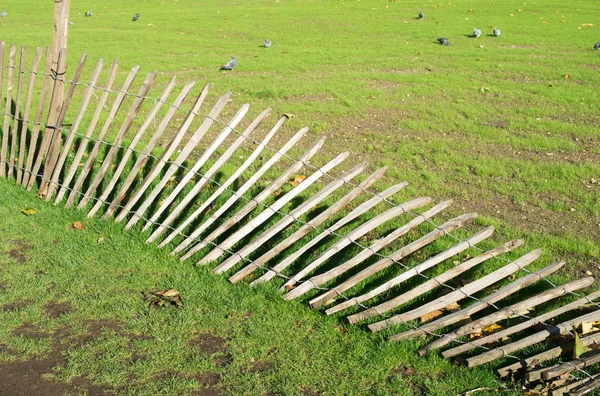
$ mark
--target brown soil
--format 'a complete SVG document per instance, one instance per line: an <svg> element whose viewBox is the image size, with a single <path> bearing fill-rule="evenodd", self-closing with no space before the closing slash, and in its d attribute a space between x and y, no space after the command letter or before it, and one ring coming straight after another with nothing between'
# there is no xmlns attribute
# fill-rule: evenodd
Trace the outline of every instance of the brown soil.
<svg viewBox="0 0 600 396"><path fill-rule="evenodd" d="M32 299L25 299L21 300L18 300L11 303L6 304L0 307L0 312L6 312L15 311L26 307L32 304L35 301Z"/></svg>
<svg viewBox="0 0 600 396"><path fill-rule="evenodd" d="M209 333L199 333L192 338L188 341L188 345L195 347L199 349L201 353L208 355L214 354L218 352L226 352L228 349L226 345L227 341L222 338Z"/></svg>
<svg viewBox="0 0 600 396"><path fill-rule="evenodd" d="M22 336L26 338L38 339L47 338L51 335L46 332L42 331L39 327L29 322L25 322L20 326L14 329L11 333L15 336Z"/></svg>
<svg viewBox="0 0 600 396"><path fill-rule="evenodd" d="M65 352L71 343L63 343L59 341L69 334L63 329L54 334L55 338L52 343L52 349L44 359L31 359L23 361L12 361L0 363L0 383L2 387L0 393L13 396L61 396L67 394L79 394L84 393L90 396L103 395L110 392L94 384L87 378L73 378L70 383L60 383L53 380L54 374L54 368L65 364L67 359ZM50 334L43 332L36 326L30 323L24 323L13 331L14 335L37 339L50 337ZM14 352L0 344L0 351L13 354Z"/></svg>
<svg viewBox="0 0 600 396"><path fill-rule="evenodd" d="M26 240L23 239L11 240L11 243L15 246L10 250L5 253L17 263L26 263L27 258L25 253L33 247Z"/></svg>
<svg viewBox="0 0 600 396"><path fill-rule="evenodd" d="M45 306L45 313L49 316L55 318L60 316L64 314L72 312L72 307L69 302L65 302L49 301Z"/></svg>
<svg viewBox="0 0 600 396"><path fill-rule="evenodd" d="M200 384L200 388L195 390L191 395L204 396L217 396L221 394L221 393L218 387L221 378L219 373L212 372L199 372L190 377L194 379Z"/></svg>

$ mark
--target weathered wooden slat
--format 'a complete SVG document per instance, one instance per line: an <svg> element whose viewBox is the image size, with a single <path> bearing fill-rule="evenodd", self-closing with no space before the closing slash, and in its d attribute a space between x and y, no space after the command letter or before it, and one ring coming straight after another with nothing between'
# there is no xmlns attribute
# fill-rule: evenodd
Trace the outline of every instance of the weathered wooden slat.
<svg viewBox="0 0 600 396"><path fill-rule="evenodd" d="M103 216L104 219L109 218L114 212L125 197L129 188L134 181L140 171L147 162L153 149L168 126L172 118L195 84L194 82L189 82L182 90L163 118L155 132L143 150L139 155L129 174L114 199L110 204ZM162 168L176 147L185 132L180 129L174 137L159 159L159 163L154 166ZM204 98L207 92L207 85L202 92L201 97ZM196 104L199 105L197 100ZM152 174L152 170L149 174ZM147 181L144 179L144 183Z"/></svg>
<svg viewBox="0 0 600 396"><path fill-rule="evenodd" d="M93 86L95 85L103 67L103 60L101 57L96 64L88 85L83 95L82 101L68 134L65 140L62 151L57 162L49 184L45 199L49 201L58 185L58 181L63 167L67 158L71 151L71 146L81 123L84 117L93 93Z"/></svg>
<svg viewBox="0 0 600 396"><path fill-rule="evenodd" d="M0 137L0 177L4 177L5 173L6 166L6 162L1 162L6 160L6 155L5 150L6 146L2 143L4 140L4 136L6 132L6 127L3 126L2 131L2 137ZM3 94L3 90L4 68L4 48L5 46L4 41L0 40L0 108L2 107L1 105ZM6 119L7 114L3 115ZM9 71L12 69L8 69ZM8 134L7 137L8 140Z"/></svg>
<svg viewBox="0 0 600 396"><path fill-rule="evenodd" d="M195 148L213 124L229 101L232 92L228 92L220 98L201 125L187 142L173 163L169 167L159 182L149 195L140 205L126 225L124 229L128 230L136 224L148 208L159 195L172 176L177 172L189 155ZM121 216L127 210L123 209L121 213L117 216L116 221L120 221ZM131 208L132 202L128 202L126 206Z"/></svg>
<svg viewBox="0 0 600 396"><path fill-rule="evenodd" d="M467 271L475 266L492 258L500 254L510 251L523 244L524 240L516 240L504 244L496 248L491 250L487 253L483 253L460 264L452 268L438 276L400 295L379 305L353 315L347 317L351 324L371 317L378 313L383 313L414 299L421 295L438 287L449 280ZM332 307L327 310L325 314L330 315L352 306L354 306L363 301L360 297L356 297ZM446 251L440 254L448 252Z"/></svg>
<svg viewBox="0 0 600 396"><path fill-rule="evenodd" d="M274 181L233 215L233 216L225 221L211 233L182 256L179 260L184 261L211 242L228 229L242 219L276 191L296 172L311 158L315 155L325 142L324 137L317 141L295 162L282 174ZM270 167L277 162L281 156L276 153L267 164L266 164L252 177L216 212L182 243L178 248L193 241L194 235L199 235L199 230L204 230L209 227L205 224L212 224L224 214L230 206L240 198L250 187L254 185L266 170L264 168ZM303 136L305 131L301 131Z"/></svg>
<svg viewBox="0 0 600 396"><path fill-rule="evenodd" d="M136 224L148 208L160 194L165 186L182 165L189 155L195 148L213 124L229 101L232 92L226 92L217 102L209 114L204 120L201 125L184 146L175 160L169 167L159 182L149 195L140 205L126 225L124 229L128 230ZM127 209L123 209L119 215L115 219L117 222L124 218L127 213ZM138 200L132 199L127 203L126 208L132 208L132 205Z"/></svg>
<svg viewBox="0 0 600 396"><path fill-rule="evenodd" d="M54 82L48 118L46 124L45 133L51 133L52 135L44 161L43 174L38 195L43 196L47 195L47 189L55 167L59 158L62 139L62 128L64 120L85 64L87 57L87 53L83 53L77 65L66 94L63 99L64 80L65 76L57 76ZM59 57L58 70L66 70L66 50L62 49ZM51 110L56 106L60 107L60 112L56 113Z"/></svg>
<svg viewBox="0 0 600 396"><path fill-rule="evenodd" d="M218 189L161 242L157 247L162 248L178 235L187 227L215 201L222 193L226 191L233 182L238 179L241 175L258 157L262 151L287 118L283 116L265 137L263 140L246 160L225 182L220 185ZM267 117L270 113L271 109L266 109L246 130L252 130L256 128L255 124L259 124L262 120L261 116ZM246 140L245 136L241 136L240 139ZM176 208L173 213L177 212L178 208Z"/></svg>
<svg viewBox="0 0 600 396"><path fill-rule="evenodd" d="M214 269L213 272L220 273L227 271L240 261L280 232L301 216L309 211L317 205L344 184L351 180L365 169L369 165L365 162L344 173L341 177L335 179L317 193L284 216L284 217L255 239L247 244Z"/></svg>
<svg viewBox="0 0 600 396"><path fill-rule="evenodd" d="M8 179L12 177L13 170L15 167L15 158L17 143L17 139L19 128L21 104L21 98L24 82L26 55L26 49L25 45L22 45L20 54L18 75L17 82L17 92L15 102L15 106L11 141L9 159L9 165L7 175Z"/></svg>
<svg viewBox="0 0 600 396"><path fill-rule="evenodd" d="M598 378L600 374L598 374L587 378L587 380L581 385L569 392L569 396L581 396L586 394L590 394L592 392L600 386L600 381Z"/></svg>
<svg viewBox="0 0 600 396"><path fill-rule="evenodd" d="M550 326L543 330L515 342L503 345L501 347L490 350L476 356L471 357L466 360L468 367L473 367L490 362L524 348L542 342L552 336L556 336L564 334L569 334L573 326L577 326L582 323L593 322L600 320L600 310L598 310L566 321L560 324L554 326Z"/></svg>
<svg viewBox="0 0 600 396"><path fill-rule="evenodd" d="M584 297L549 312L502 330L446 351L442 355L446 358L460 354L476 347L488 344L521 331L570 311L590 302L600 297L600 291L597 291ZM572 351L572 342L569 348L564 346L558 347L522 361L502 368L497 371L502 378L522 368L526 368L532 362L540 362L552 359L558 356L562 353Z"/></svg>
<svg viewBox="0 0 600 396"><path fill-rule="evenodd" d="M74 177L84 155L90 138L95 129L112 87L118 70L118 61L114 59L110 69L105 88L98 101L95 111L83 137L80 142L79 146L72 163L63 181L54 201L55 206L60 202L68 190L68 187Z"/></svg>
<svg viewBox="0 0 600 396"><path fill-rule="evenodd" d="M127 95L126 94L128 91L139 70L140 66L135 66L130 72L116 98L102 129L99 134L95 143L75 183L73 188L66 201L65 207L70 207L74 202L77 196L80 192L84 182L88 175L93 169L96 158L106 136L114 120L116 115L123 103Z"/></svg>
<svg viewBox="0 0 600 396"><path fill-rule="evenodd" d="M8 162L7 160L10 129L10 123L12 111L12 102L13 84L16 50L16 45L14 42L9 49L7 78L6 93L6 100L1 148L0 151L0 177L6 177L7 173ZM3 47L1 52L4 53Z"/></svg>
<svg viewBox="0 0 600 396"><path fill-rule="evenodd" d="M541 373L541 377L545 380L549 380L572 372L576 370L580 370L600 362L600 352L594 352L596 351L584 354L577 359L561 364L556 367L547 369Z"/></svg>
<svg viewBox="0 0 600 396"><path fill-rule="evenodd" d="M368 325L369 329L374 332L380 331L392 325L401 323L418 318L428 313L438 310L463 299L511 275L536 260L541 254L541 249L537 249L513 261L493 272L479 279L460 288L429 303L423 305L405 313L397 315L391 318Z"/></svg>
<svg viewBox="0 0 600 396"><path fill-rule="evenodd" d="M371 291L360 296L347 300L342 308L350 307L363 302L376 296L432 267L490 237L494 231L494 227L490 226L474 234L468 238L454 245L448 249L430 258ZM490 255L486 255L478 260L468 260L466 265L462 267L458 266L447 271L443 274L391 300L372 308L347 317L348 323L354 323L388 311L399 306L412 299L436 287L440 286L442 282L438 283L440 279L450 279L455 275L491 257Z"/></svg>
<svg viewBox="0 0 600 396"><path fill-rule="evenodd" d="M280 242L270 250L240 270L229 278L229 282L236 283L248 275L274 257L302 238L336 213L341 209L345 207L354 199L367 189L377 180L383 175L387 167L379 169L368 177L356 187L338 201L328 207L320 214L302 226L294 233L283 241Z"/></svg>
<svg viewBox="0 0 600 396"><path fill-rule="evenodd" d="M466 324L455 330L435 340L426 346L420 349L419 353L423 354L431 350L440 348L465 335L482 331L483 328L489 325L500 321L525 311L538 305L579 289L590 286L594 280L593 276L574 281L553 289L547 290L539 294L514 304L510 305L488 315Z"/></svg>
<svg viewBox="0 0 600 396"><path fill-rule="evenodd" d="M429 233L388 256L371 265L338 285L333 289L318 296L309 301L309 305L313 308L317 308L322 306L328 301L373 275L387 268L407 256L458 228L477 217L476 213L465 214L448 221ZM429 219L429 216L433 216L432 212L442 207L444 208L450 203L446 201L410 221L419 224Z"/></svg>
<svg viewBox="0 0 600 396"><path fill-rule="evenodd" d="M163 200L161 205L155 213L145 224L142 231L146 230L160 218L160 216L175 200L180 193L194 177L201 176L199 181L192 189L196 192L190 196L186 204L190 202L205 184L231 156L235 150L230 150L231 146L224 154L226 157L221 156L206 173L202 175L199 171L205 164L223 142L242 120L249 108L249 104L245 104L240 109L211 144L203 153L194 165L178 183L168 196ZM236 149L245 139L247 135L241 137L234 142ZM165 220L157 229L166 229L168 225ZM146 242L149 243L154 240L154 232ZM178 216L173 211L170 216L175 217ZM174 220L170 219L171 223Z"/></svg>
<svg viewBox="0 0 600 396"><path fill-rule="evenodd" d="M206 97L208 93L209 84L206 84L197 98L194 104L166 149L164 150L159 159L154 165L151 170L146 176L139 187L125 205L116 217L114 221L120 222L128 215L131 209L143 195L150 186L154 179L159 176L163 168L168 162L171 156L175 151L191 125Z"/></svg>
<svg viewBox="0 0 600 396"><path fill-rule="evenodd" d="M539 323L542 323L550 319L577 308L582 305L585 304L594 299L600 297L600 290L585 297L565 305L559 308L517 324L484 337L479 338L470 342L462 344L454 348L446 350L442 354L443 357L448 358L465 352L476 347L485 345L504 338L533 326Z"/></svg>
<svg viewBox="0 0 600 396"><path fill-rule="evenodd" d="M431 202L431 198L427 197L421 197L396 206L366 222L353 230L347 235L329 248L318 258L299 272L295 274L282 286L282 290L286 290L335 254L367 233L386 222L415 209L426 205ZM348 270L352 267L359 264L362 260L356 261L352 259L320 275L311 277L311 278L282 297L287 300L294 299L319 286L333 279ZM415 228L433 214L442 210L448 205L439 205L429 210L426 215L415 218L392 232L388 236L392 235L392 240L405 234ZM379 246L377 241L365 250L372 250L371 254L375 253L383 246ZM362 258L360 253L357 257Z"/></svg>
<svg viewBox="0 0 600 396"><path fill-rule="evenodd" d="M25 163L25 151L27 144L27 131L31 122L29 119L31 107L37 74L38 67L41 60L42 49L41 47L37 47L32 63L32 67L31 67L26 96L20 137L19 142L19 147L16 178L16 183L20 185L23 180L23 174ZM0 64L1 66L1 59ZM0 83L1 85L1 78Z"/></svg>
<svg viewBox="0 0 600 396"><path fill-rule="evenodd" d="M432 201L430 197L421 197L396 206L366 222L353 230L346 236L329 248L313 262L294 275L283 285L282 290L294 285L319 266L324 262L347 246L382 224L410 211L428 204ZM303 285L295 289L298 293L302 288L311 284L320 285L334 278L363 261L396 239L405 234L419 224L410 222L396 229L386 236L376 241L353 258L323 274L312 278L308 285ZM316 280L322 278L320 282Z"/></svg>
<svg viewBox="0 0 600 396"><path fill-rule="evenodd" d="M529 382L533 382L541 380L545 372L559 367L561 364L555 364L543 367L534 368L540 366L541 362L547 361L563 355L563 356L572 355L575 345L575 339L573 335L571 338L565 341L561 340L559 346L547 350L535 356L540 360L537 360L524 367L525 369L530 368L529 370L525 372L525 379ZM585 336L581 335L579 336L582 347L586 347L592 345L597 346L600 341L600 331L596 331L585 334ZM590 353L585 353L580 356L583 357ZM519 361L525 363L525 358ZM527 359L528 360L534 357L532 357ZM518 370L521 367L517 367ZM563 376L564 374L559 375Z"/></svg>
<svg viewBox="0 0 600 396"><path fill-rule="evenodd" d="M32 175L31 171L37 147L37 143L41 126L41 122L44 112L46 102L52 81L51 74L52 60L49 46L47 46L45 50L45 63L42 87L39 96L38 104L32 128L26 163L22 183L28 190L30 190L37 175Z"/></svg>
<svg viewBox="0 0 600 396"><path fill-rule="evenodd" d="M296 186L282 197L281 197L267 207L254 218L235 232L214 248L198 262L198 265L205 265L221 257L224 253L270 218L282 208L286 204L313 184L332 169L344 161L349 156L349 152L343 152L316 171ZM212 272L218 272L215 268Z"/></svg>
<svg viewBox="0 0 600 396"><path fill-rule="evenodd" d="M101 208L114 188L126 166L129 159L135 150L136 146L147 130L154 121L156 115L169 96L175 85L177 77L173 76L169 83L168 83L161 96L155 103L155 104L142 125L133 138L124 153L108 184L104 189L100 197L87 215L88 218L93 217L97 211Z"/></svg>
<svg viewBox="0 0 600 396"><path fill-rule="evenodd" d="M104 178L110 167L113 166L112 161L120 149L120 146L125 136L129 131L133 122L139 111L148 93L151 88L157 73L158 72L154 71L147 75L147 76L136 96L125 119L118 132L108 152L102 162L101 166L93 180L84 194L77 207L77 209L82 209L89 201Z"/></svg>
<svg viewBox="0 0 600 396"><path fill-rule="evenodd" d="M484 309L515 292L533 284L563 267L565 263L560 260L550 265L518 279L495 292L464 308L451 313L436 320L423 324L417 329L407 331L388 337L388 340L395 341L399 341L420 336L458 322L467 318L471 315Z"/></svg>
<svg viewBox="0 0 600 396"><path fill-rule="evenodd" d="M595 374L590 377L586 377L580 380L572 381L561 387L552 390L551 393L552 396L562 396L569 393L568 392L585 384L592 383L600 377L600 374Z"/></svg>
<svg viewBox="0 0 600 396"><path fill-rule="evenodd" d="M333 233L338 229L349 223L383 201L407 186L407 182L402 182L387 189L383 192L376 195L360 205L330 227L323 231L309 242L304 244L301 248L287 257L270 270L266 272L259 278L254 281L249 285L253 286L265 282L271 279L290 265L303 254L322 240Z"/></svg>

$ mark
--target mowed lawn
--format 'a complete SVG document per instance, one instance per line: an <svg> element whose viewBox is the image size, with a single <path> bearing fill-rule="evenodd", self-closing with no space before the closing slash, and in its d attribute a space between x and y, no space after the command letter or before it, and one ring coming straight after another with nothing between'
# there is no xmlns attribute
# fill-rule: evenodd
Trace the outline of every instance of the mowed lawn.
<svg viewBox="0 0 600 396"><path fill-rule="evenodd" d="M524 236L528 250L542 246L545 262L562 257L569 264L555 280L564 281L589 271L600 274L600 112L600 52L591 48L600 38L594 2L503 2L307 1L234 2L181 0L168 2L134 1L76 2L71 8L68 70L72 72L81 52L88 52L88 64L82 80L89 78L94 61L102 56L107 64L118 57L123 80L125 71L139 63L142 74L159 69L155 97L174 73L179 87L188 82L211 83L210 103L230 89L234 98L221 118L227 121L244 102L252 107L240 130L265 108L272 106L274 115L293 114L272 145L277 148L302 126L329 138L316 163L323 163L342 150L351 149L353 161L368 159L373 167L390 166L382 186L407 180L406 197L429 195L437 200L454 198L450 213L480 212L479 223L498 227L496 242ZM1 184L0 305L17 304L2 311L0 357L6 364L29 357L56 359L42 374L66 391L91 390L91 382L102 389L127 394L211 392L261 394L321 393L334 394L454 394L478 387L497 387L492 366L468 370L433 355L421 359L413 352L426 341L392 344L360 327L343 325L342 317L327 318L302 304L284 303L272 285L253 290L178 261L143 243L147 235L126 232L110 221L84 220L85 215L50 207L5 180ZM35 46L50 44L52 4L3 2L9 16L0 20L1 40L28 45L29 60ZM150 310L141 293L174 288L182 293L185 307ZM240 65L232 73L217 70L234 53ZM26 217L19 209L35 206L39 213ZM78 220L86 224L85 231L73 231L71 224ZM479 39L468 37L475 26L484 32ZM448 37L451 47L439 46L437 37ZM260 47L267 36L274 43L270 50ZM490 36L495 25L503 31L500 38ZM135 11L141 14L139 22L130 22ZM416 19L420 10L425 14L424 22ZM501 120L502 127L487 124Z"/></svg>

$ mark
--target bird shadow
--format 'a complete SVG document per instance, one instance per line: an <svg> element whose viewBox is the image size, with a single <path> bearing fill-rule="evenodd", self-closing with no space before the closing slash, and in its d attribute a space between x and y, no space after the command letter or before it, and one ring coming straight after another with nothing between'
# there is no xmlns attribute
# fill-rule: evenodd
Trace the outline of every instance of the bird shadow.
<svg viewBox="0 0 600 396"><path fill-rule="evenodd" d="M472 38L477 38L471 34L464 34L465 37Z"/></svg>
<svg viewBox="0 0 600 396"><path fill-rule="evenodd" d="M490 37L497 37L493 34L488 34L485 36Z"/></svg>

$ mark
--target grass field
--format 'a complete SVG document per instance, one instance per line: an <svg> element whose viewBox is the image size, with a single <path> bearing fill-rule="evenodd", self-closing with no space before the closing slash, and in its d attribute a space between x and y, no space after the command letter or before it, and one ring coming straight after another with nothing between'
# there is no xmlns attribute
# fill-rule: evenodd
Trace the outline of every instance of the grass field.
<svg viewBox="0 0 600 396"><path fill-rule="evenodd" d="M600 36L594 18L597 2L499 2L311 1L229 2L180 0L172 2L128 1L78 2L71 5L68 70L72 70L80 53L87 52L89 64L99 57L119 59L122 71L141 64L143 73L160 70L154 97L174 73L180 86L189 81L212 82L210 102L228 90L234 92L233 106L221 117L227 120L242 103L251 103L251 117L270 105L276 114L294 114L273 145L277 147L305 124L315 135L329 136L320 164L346 148L353 152L353 159L368 159L373 167L390 166L383 186L405 180L410 183L405 196L429 195L438 200L454 198L450 213L480 212L479 225L493 224L499 229L497 241L525 236L527 248L543 247L545 262L558 258L567 259L567 269L553 280L564 280L589 271L600 274L600 113L600 52L591 49ZM104 388L135 394L188 392L201 386L205 392L290 394L296 392L325 392L329 394L402 393L452 394L481 386L496 386L491 368L462 370L434 356L420 359L414 353L420 343L389 344L357 327L341 326L341 318L325 318L298 304L283 304L273 286L257 290L230 286L224 279L179 263L143 244L144 238L108 222L92 221L84 233L76 233L68 226L81 215L44 205L8 182L1 182L3 251L7 254L25 244L25 264L12 254L2 258L0 304L32 300L14 312L2 312L1 341L18 356L45 356L58 349L68 356L55 373L62 382L82 375ZM4 2L9 16L0 20L3 40L33 47L50 43L52 4ZM182 291L186 308L148 311L139 292L171 288ZM59 347L86 333L84 321L105 318L116 331L96 331L92 346ZM214 333L215 354L195 349L192 338ZM26 321L47 334L32 340L14 333ZM70 313L53 318L45 304L50 301L70 302ZM217 70L234 53L240 64L232 73ZM34 205L41 213L25 218L19 209ZM442 36L450 39L451 47L441 47L435 40ZM484 32L479 39L468 37L475 26ZM503 129L487 125L491 121L510 122ZM274 42L270 49L260 48L265 36ZM494 25L503 30L500 38L490 37ZM0 358L11 360L8 354L0 346ZM142 14L138 22L130 22L134 12ZM95 14L88 19L82 14L89 9ZM425 21L417 20L419 10L425 13Z"/></svg>

